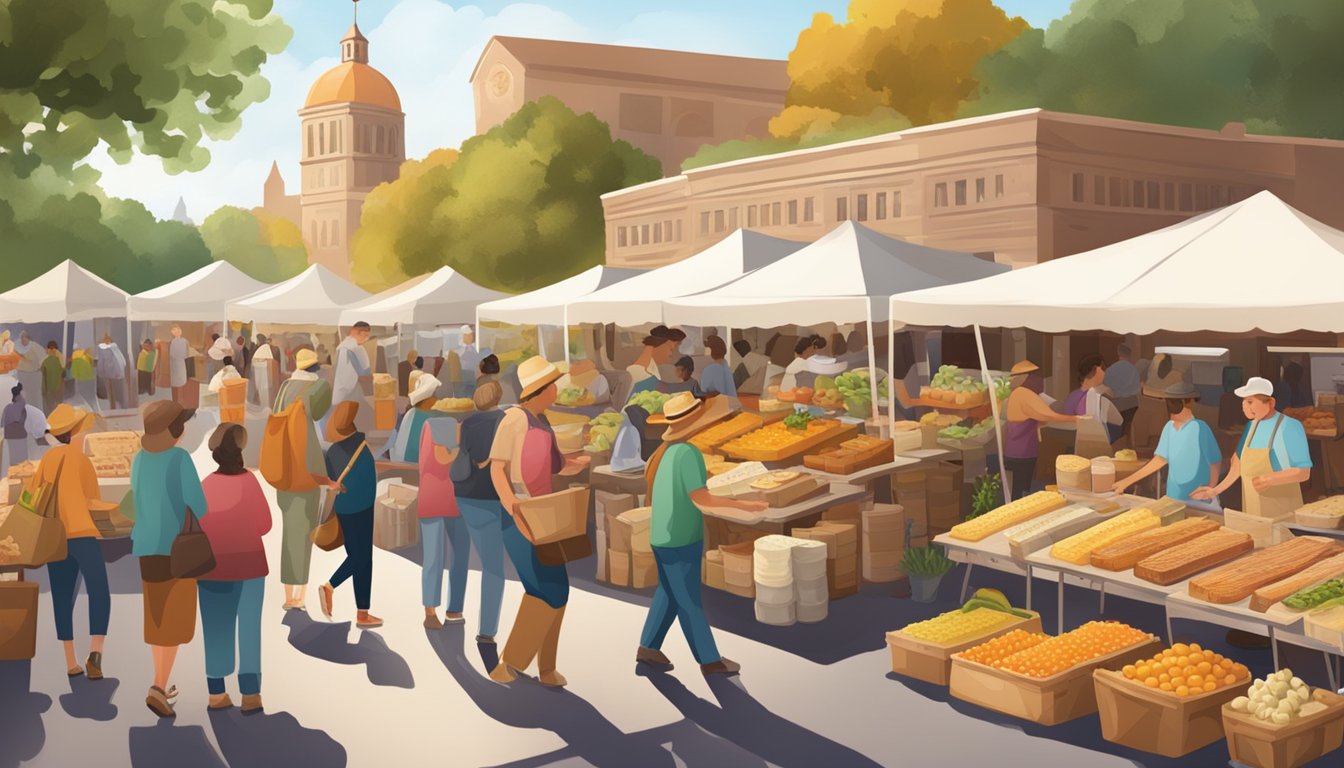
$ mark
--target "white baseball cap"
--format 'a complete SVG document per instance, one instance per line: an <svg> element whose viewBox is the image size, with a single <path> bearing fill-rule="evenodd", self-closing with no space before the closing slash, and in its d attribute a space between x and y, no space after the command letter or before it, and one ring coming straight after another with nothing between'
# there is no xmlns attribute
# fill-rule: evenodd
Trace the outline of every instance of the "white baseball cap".
<svg viewBox="0 0 1344 768"><path fill-rule="evenodd" d="M473 334L474 336L474 331L471 325L465 325L460 326L459 331L462 335L469 334Z"/></svg>
<svg viewBox="0 0 1344 768"><path fill-rule="evenodd" d="M1244 386L1235 390L1235 395L1242 398L1245 398L1257 395L1268 397L1272 397L1274 391L1273 384L1268 380L1262 377L1251 377Z"/></svg>

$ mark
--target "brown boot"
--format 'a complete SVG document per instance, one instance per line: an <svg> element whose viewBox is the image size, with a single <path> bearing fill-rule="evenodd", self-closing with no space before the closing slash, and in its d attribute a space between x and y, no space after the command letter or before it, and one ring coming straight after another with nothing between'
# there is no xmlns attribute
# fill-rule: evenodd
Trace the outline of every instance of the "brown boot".
<svg viewBox="0 0 1344 768"><path fill-rule="evenodd" d="M558 644L566 606L555 609L545 606L552 614L552 618L538 653L537 660L539 673L538 682L549 687L564 687L567 683L566 678L557 671Z"/></svg>
<svg viewBox="0 0 1344 768"><path fill-rule="evenodd" d="M243 695L241 708L242 712L249 713L259 711L263 709L262 699L260 694Z"/></svg>
<svg viewBox="0 0 1344 768"><path fill-rule="evenodd" d="M537 656L554 617L554 610L538 598L524 595L508 638L500 657L499 665L491 673L491 678L497 682L505 683L512 682L515 676L512 672L526 670Z"/></svg>

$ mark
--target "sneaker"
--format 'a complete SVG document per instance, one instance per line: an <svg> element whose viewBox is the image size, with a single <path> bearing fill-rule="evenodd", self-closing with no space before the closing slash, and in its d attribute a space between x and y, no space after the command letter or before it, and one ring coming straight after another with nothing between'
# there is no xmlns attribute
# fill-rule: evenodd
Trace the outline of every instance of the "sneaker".
<svg viewBox="0 0 1344 768"><path fill-rule="evenodd" d="M333 609L334 589L329 583L324 583L319 588L319 593L321 609L324 616L329 620L333 618Z"/></svg>
<svg viewBox="0 0 1344 768"><path fill-rule="evenodd" d="M475 641L480 645L496 645L496 641L494 636L481 634L476 636Z"/></svg>
<svg viewBox="0 0 1344 768"><path fill-rule="evenodd" d="M175 717L175 710L172 704L169 702L167 694L161 689L157 687L151 687L148 692L145 702L148 708L157 715L162 718L168 718Z"/></svg>
<svg viewBox="0 0 1344 768"><path fill-rule="evenodd" d="M716 675L733 676L739 674L741 668L740 664L726 658L723 658L713 663L701 665L701 671L705 676Z"/></svg>
<svg viewBox="0 0 1344 768"><path fill-rule="evenodd" d="M102 652L91 652L86 660L85 664L88 680L99 680L103 679L103 675L101 667L102 656Z"/></svg>
<svg viewBox="0 0 1344 768"><path fill-rule="evenodd" d="M465 623L465 619L462 613L446 613L443 623L446 624L461 624Z"/></svg>
<svg viewBox="0 0 1344 768"><path fill-rule="evenodd" d="M636 658L637 663L641 663L667 670L675 668L673 664L664 653L658 650L640 646L637 651Z"/></svg>

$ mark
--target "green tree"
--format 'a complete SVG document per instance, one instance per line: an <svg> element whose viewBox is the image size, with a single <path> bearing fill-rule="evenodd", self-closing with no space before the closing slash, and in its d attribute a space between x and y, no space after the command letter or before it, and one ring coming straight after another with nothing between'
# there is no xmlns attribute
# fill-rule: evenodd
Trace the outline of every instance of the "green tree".
<svg viewBox="0 0 1344 768"><path fill-rule="evenodd" d="M504 291L521 292L544 286L601 263L604 255L604 221L600 195L661 177L660 162L623 141L612 140L608 126L590 113L577 115L556 98L546 97L526 104L497 127L465 141L456 160L433 163L396 192L405 203L400 212L399 235L387 240L385 223L376 238L394 248L403 275L428 273L446 264L480 285Z"/></svg>
<svg viewBox="0 0 1344 768"><path fill-rule="evenodd" d="M357 230L352 245L352 276L356 283L373 292L383 291L408 279L399 254L404 250L427 251L435 246L425 240L429 235L420 216L430 216L436 204L451 191L447 171L458 157L458 151L450 149L438 149L422 160L407 160L400 167L397 180L378 185L367 196L362 209L360 226Z"/></svg>
<svg viewBox="0 0 1344 768"><path fill-rule="evenodd" d="M226 261L255 279L267 282L279 282L299 274L307 265L307 258L298 227L288 220L272 216L258 209L248 210L233 206L223 206L208 216L200 227L201 237L215 260Z"/></svg>

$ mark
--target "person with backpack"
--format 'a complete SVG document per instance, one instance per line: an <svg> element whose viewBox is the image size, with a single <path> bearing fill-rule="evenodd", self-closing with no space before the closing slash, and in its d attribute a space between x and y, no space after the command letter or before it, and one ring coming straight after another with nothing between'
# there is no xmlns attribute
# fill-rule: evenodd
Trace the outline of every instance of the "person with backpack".
<svg viewBox="0 0 1344 768"><path fill-rule="evenodd" d="M383 626L383 620L370 614L374 507L377 491L377 472L374 459L363 434L356 426L359 404L351 399L334 405L326 431L330 445L325 458L326 471L336 494L333 510L338 517L344 541L346 557L330 579L319 587L321 609L326 618L331 619L333 614L334 590L348 579L353 580L357 613L356 626L361 629L371 629Z"/></svg>
<svg viewBox="0 0 1344 768"><path fill-rule="evenodd" d="M748 512L761 512L768 505L758 501L742 501L712 496L707 489L707 474L702 453L687 441L696 434L728 418L732 412L725 398L715 394L702 399L683 391L665 402L662 413L650 417L649 424L668 424L661 447L652 455L645 472L651 509L650 540L659 578L636 654L637 663L668 671L674 666L660 649L673 621L678 620L703 674L735 675L740 670L740 664L720 656L702 606L701 561L703 554L704 526L702 508L725 507Z"/></svg>
<svg viewBox="0 0 1344 768"><path fill-rule="evenodd" d="M282 519L281 579L284 589L284 610L304 610L307 584L309 580L312 545L311 533L318 523L321 499L320 487L330 485L316 424L326 416L332 405L332 387L318 375L319 365L317 355L312 349L302 349L295 355L297 369L278 391L263 439L260 464L263 477L275 488Z"/></svg>
<svg viewBox="0 0 1344 768"><path fill-rule="evenodd" d="M465 521L471 544L476 550L481 566L481 605L476 642L493 646L498 629L505 584L503 520L507 516L491 479L490 454L498 427L505 414L497 407L502 396L502 387L497 380L490 379L478 383L473 395L475 412L465 418L460 425L458 453L449 469L460 514Z"/></svg>

